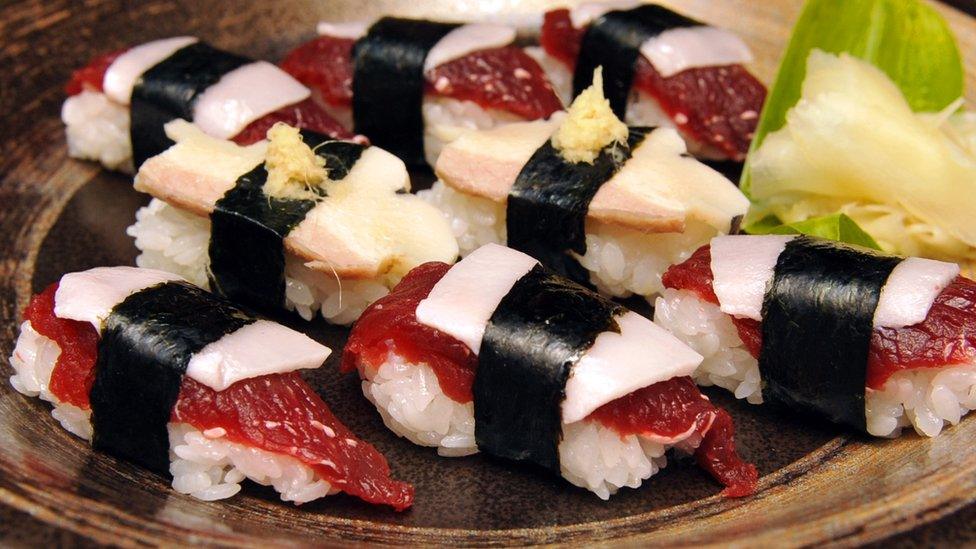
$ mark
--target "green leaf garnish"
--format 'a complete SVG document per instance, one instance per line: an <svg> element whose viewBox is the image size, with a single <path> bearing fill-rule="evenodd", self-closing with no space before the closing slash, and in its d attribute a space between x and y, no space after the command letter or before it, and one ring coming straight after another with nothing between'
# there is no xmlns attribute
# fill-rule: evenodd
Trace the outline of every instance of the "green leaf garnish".
<svg viewBox="0 0 976 549"><path fill-rule="evenodd" d="M766 135L784 127L787 113L799 100L806 71L806 62L811 50L818 49L832 53L846 52L871 63L885 72L898 86L915 112L929 112L941 110L963 95L965 73L954 35L941 15L933 8L921 0L809 0L794 28L775 81L768 95L749 154L760 147ZM750 186L750 171L748 157L739 186L748 197Z"/></svg>
<svg viewBox="0 0 976 549"><path fill-rule="evenodd" d="M781 224L776 216L770 215L745 227L745 231L751 234L804 234L860 246L877 250L881 250L880 246L871 236L858 226L854 220L842 213L838 213L789 224Z"/></svg>

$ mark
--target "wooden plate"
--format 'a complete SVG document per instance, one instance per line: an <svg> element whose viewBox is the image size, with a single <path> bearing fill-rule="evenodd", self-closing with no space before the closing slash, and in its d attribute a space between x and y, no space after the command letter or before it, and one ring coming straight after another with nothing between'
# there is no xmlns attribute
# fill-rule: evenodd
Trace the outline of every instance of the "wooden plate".
<svg viewBox="0 0 976 549"><path fill-rule="evenodd" d="M16 394L7 383L0 383L0 501L56 525L106 543L143 544L203 542L224 545L359 542L474 544L570 543L614 540L676 544L861 542L890 535L952 512L976 497L976 420L968 419L933 441L910 435L895 441L877 441L837 434L837 428L769 408L743 405L722 392L708 393L735 415L744 456L756 462L763 476L757 495L730 501L716 496L720 488L688 462L676 461L638 490L625 490L608 502L530 470L482 457L444 459L391 435L359 393L357 380L336 373L338 353L310 378L343 421L387 455L397 477L416 483L417 498L414 510L399 515L340 495L297 508L281 502L268 490L249 485L240 496L217 503L204 503L171 491L166 480L98 453L60 428L50 416L48 404ZM446 18L497 18L531 26L546 5L543 1L479 2L475 0L401 1L282 1L253 5L230 1L212 3L148 1L139 3L61 0L6 3L0 17L0 36L4 37L0 78L0 175L0 301L2 308L0 355L9 356L17 333L19 313L29 296L66 272L100 265L131 264L136 252L124 230L146 198L132 191L127 178L67 159L59 110L68 73L94 54L163 36L195 34L229 49L269 59L310 36L318 19L352 19L385 13ZM799 0L698 0L672 3L693 16L740 31L757 53L756 71L769 82L799 5ZM970 71L968 90L976 91L976 22L941 6L956 31ZM338 350L346 331L317 323L302 327ZM9 376L10 366L4 360L0 372Z"/></svg>

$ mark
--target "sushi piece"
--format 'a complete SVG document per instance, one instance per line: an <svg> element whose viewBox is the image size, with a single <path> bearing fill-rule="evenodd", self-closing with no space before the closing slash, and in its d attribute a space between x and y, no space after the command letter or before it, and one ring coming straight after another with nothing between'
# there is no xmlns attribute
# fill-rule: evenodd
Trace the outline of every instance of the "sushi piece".
<svg viewBox="0 0 976 549"><path fill-rule="evenodd" d="M598 66L604 66L605 91L616 114L630 125L678 128L693 154L706 159L742 162L749 148L766 94L766 87L743 66L753 60L749 47L735 34L688 18L661 6L625 0L621 2L585 3L571 10L559 9L546 12L540 36L541 49L529 50L541 62L554 85L566 102L591 84L593 71Z"/></svg>
<svg viewBox="0 0 976 549"><path fill-rule="evenodd" d="M725 486L725 496L736 497L753 493L757 480L757 469L741 460L735 449L731 416L707 401L689 377L702 357L647 319L553 273L522 252L489 243L453 266L430 262L411 271L391 293L371 306L354 326L342 358L343 371L359 370L364 395L374 403L389 429L419 445L435 447L442 456L461 456L478 452L539 465L606 499L623 486L635 488L666 465L665 452L672 447L694 455L700 465Z"/></svg>
<svg viewBox="0 0 976 549"><path fill-rule="evenodd" d="M513 121L544 119L563 107L541 67L520 48L513 45L517 34L513 28L494 24L452 24L429 21L386 17L374 22L342 23L321 23L318 28L319 37L296 48L280 63L283 69L314 90L316 98L337 120L398 156L411 166L433 165L443 143L451 140L463 129L492 127Z"/></svg>
<svg viewBox="0 0 976 549"><path fill-rule="evenodd" d="M269 139L245 147L209 136L185 121L172 121L166 128L175 145L144 163L135 178L135 188L154 197L150 204L137 212L135 224L128 229L141 253L136 264L173 272L238 302L267 312L286 307L309 321L319 311L328 321L344 325L354 321L368 304L383 295L411 268L428 261L454 262L458 247L445 218L433 207L409 193L409 177L402 161L380 148L331 139L280 123L267 132Z"/></svg>
<svg viewBox="0 0 976 549"><path fill-rule="evenodd" d="M434 169L439 179L430 190L417 193L442 210L449 219L463 255L487 243L502 243L531 255L548 266L582 284L592 284L603 293L615 296L640 295L650 298L662 289L660 278L667 267L688 257L692 252L715 235L735 231L750 202L731 181L687 154L685 144L673 128L626 127L613 113L598 84L581 93L565 114L559 112L549 120L517 123L489 130L468 132L445 147Z"/></svg>
<svg viewBox="0 0 976 549"><path fill-rule="evenodd" d="M904 259L807 236L735 236L718 236L683 263L671 267L664 276L665 291L655 304L655 320L705 357L693 377L702 385L719 385L754 404L773 400L880 437L895 437L906 427L913 427L920 435L937 436L946 424L955 424L976 405L976 283L961 276L956 264L912 257Z"/></svg>
<svg viewBox="0 0 976 549"><path fill-rule="evenodd" d="M192 121L210 135L247 145L263 139L267 130L276 122L284 122L338 138L354 137L311 99L311 91L279 68L265 61L256 61L217 49L192 37L175 37L150 42L97 57L86 66L74 72L66 88L67 98L62 109L70 157L99 161L107 168L132 173L148 158L162 152L171 144L162 129L165 123L177 117Z"/></svg>
<svg viewBox="0 0 976 549"><path fill-rule="evenodd" d="M10 362L15 372L9 381L17 391L53 403L53 416L70 432L90 442L95 449L172 477L174 490L205 500L227 499L238 492L244 479L275 488L282 500L300 504L340 492L403 511L413 503L413 486L391 479L387 461L374 447L357 437L330 412L328 406L302 379L297 370L320 367L332 350L280 324L259 319L167 272L129 267L104 267L69 274L30 300Z"/></svg>

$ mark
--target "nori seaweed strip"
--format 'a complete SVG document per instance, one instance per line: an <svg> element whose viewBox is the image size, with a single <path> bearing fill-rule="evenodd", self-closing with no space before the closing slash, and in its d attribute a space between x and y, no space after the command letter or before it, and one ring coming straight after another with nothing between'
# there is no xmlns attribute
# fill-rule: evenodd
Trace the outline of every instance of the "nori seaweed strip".
<svg viewBox="0 0 976 549"><path fill-rule="evenodd" d="M284 237L301 222L316 204L314 199L284 199L267 196L262 190L268 175L263 163L239 178L234 186L217 202L211 215L211 233L209 247L211 289L230 299L266 312L271 312L283 307L285 300L285 262ZM325 159L330 178L336 180L344 178L360 156L364 147L358 144L332 140L318 133L302 131L303 141L313 149L317 155Z"/></svg>
<svg viewBox="0 0 976 549"><path fill-rule="evenodd" d="M577 59L573 79L573 98L591 85L594 71L599 66L603 66L604 92L615 114L623 120L631 88L640 46L645 41L669 29L703 25L699 22L657 5L644 5L630 10L609 12L594 21L585 32L580 47L580 53Z"/></svg>
<svg viewBox="0 0 976 549"><path fill-rule="evenodd" d="M412 20L384 17L371 26L366 36L357 41L354 47L353 103L352 107L355 131L368 137L373 144L390 151L410 165L425 166L422 106L425 85L424 64L430 49L449 32L461 25L418 20Z"/></svg>
<svg viewBox="0 0 976 549"><path fill-rule="evenodd" d="M199 288L183 282L172 282L154 286L133 294L116 306L106 320L98 348L95 377L90 396L94 434L92 441L94 447L164 474L168 472L170 447L167 426L181 387L182 379L192 355L207 345L256 320L238 309Z"/></svg>
<svg viewBox="0 0 976 549"><path fill-rule="evenodd" d="M817 413L834 421L863 431L866 427L865 404L866 371L875 311L883 287L900 258L884 256L834 242L799 235L787 244L777 261L772 282L765 295L762 312L762 344L759 360L764 399L778 401L799 410Z"/></svg>
<svg viewBox="0 0 976 549"><path fill-rule="evenodd" d="M589 205L599 188L615 174L653 128L631 127L626 148L617 144L604 149L592 164L568 162L549 140L536 151L520 172L507 198L506 221L508 246L532 256L561 275L589 287L589 274L568 251L584 254L586 250L585 233L585 222Z"/></svg>
<svg viewBox="0 0 976 549"><path fill-rule="evenodd" d="M180 118L193 121L193 107L198 96L232 70L253 62L253 60L223 51L201 42L197 42L180 49L171 56L143 73L136 82L132 92L130 106L130 136L135 166L137 170L145 160L164 151L174 143L165 135L164 125L174 119Z"/></svg>
<svg viewBox="0 0 976 549"><path fill-rule="evenodd" d="M573 367L603 331L620 331L614 317L622 310L621 306L555 274L538 264L517 282L500 303L487 324L478 357L478 365L473 386L476 441L479 449L495 456L517 460L527 460L559 473L558 447L562 432L561 404L565 396L565 385Z"/></svg>

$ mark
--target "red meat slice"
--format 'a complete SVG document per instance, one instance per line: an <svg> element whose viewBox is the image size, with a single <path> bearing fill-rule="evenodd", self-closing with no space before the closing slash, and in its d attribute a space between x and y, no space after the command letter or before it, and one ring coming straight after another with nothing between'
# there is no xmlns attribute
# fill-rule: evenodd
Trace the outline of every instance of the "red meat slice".
<svg viewBox="0 0 976 549"><path fill-rule="evenodd" d="M502 110L530 120L544 118L561 109L562 105L551 86L544 72L537 62L518 47L502 47L478 51L435 67L426 74L426 93L474 102L483 108ZM332 105L349 107L352 102L352 81L354 69L352 59L353 39L322 36L306 43L291 51L280 64L284 70L306 85L316 90L323 101Z"/></svg>
<svg viewBox="0 0 976 549"><path fill-rule="evenodd" d="M105 54L95 58L87 65L77 70L73 71L70 79L65 88L66 94L70 96L76 95L86 91L92 91L103 92L103 79L110 65L121 55L127 51L127 49L122 49L117 51Z"/></svg>
<svg viewBox="0 0 976 549"><path fill-rule="evenodd" d="M267 132L275 123L282 122L291 126L316 132L336 139L349 140L357 139L356 135L346 129L311 99L307 99L298 103L284 107L266 115L251 123L232 139L238 145L249 145L262 140L266 138ZM358 140L365 141L361 136Z"/></svg>
<svg viewBox="0 0 976 549"><path fill-rule="evenodd" d="M478 359L464 344L452 337L419 322L416 316L417 306L451 267L442 263L428 263L411 270L390 294L371 305L353 328L343 355L342 370L347 371L378 368L391 351L411 362L428 364L433 370L444 393L458 403L472 402L471 388ZM641 389L605 405L593 412L587 419L598 421L622 436L633 434L674 438L694 429L705 438L695 453L698 462L726 487L725 496L736 497L751 494L755 489L758 475L754 466L746 463L736 454L731 420L724 411L714 406L699 391L690 378L676 378Z"/></svg>
<svg viewBox="0 0 976 549"><path fill-rule="evenodd" d="M867 368L867 388L881 389L889 378L898 371L921 368L942 368L969 362L976 356L976 282L960 276L955 279L938 295L923 322L902 328L876 328L872 335ZM706 244L685 261L668 269L662 279L664 287L693 291L700 299L718 305L718 300L712 288L713 277L710 265L710 248ZM732 317L733 321L750 354L757 358L761 349L761 323L752 320Z"/></svg>
<svg viewBox="0 0 976 549"><path fill-rule="evenodd" d="M240 145L247 145L265 139L267 131L277 122L283 122L301 129L306 129L338 139L352 139L356 136L345 128L310 98L298 103L283 107L256 120L243 129L233 140ZM73 72L65 90L69 96L80 94L83 90L103 92L103 81L106 71L116 58L127 50L120 50L96 58L84 67Z"/></svg>
<svg viewBox="0 0 976 549"><path fill-rule="evenodd" d="M653 98L681 131L699 143L713 147L738 162L744 159L754 134L766 93L766 87L739 64L717 67L691 68L669 77L662 77L645 57L639 55L632 86ZM585 30L572 27L569 10L559 9L545 14L540 41L547 53L565 64L572 70L578 55Z"/></svg>
<svg viewBox="0 0 976 549"><path fill-rule="evenodd" d="M389 467L384 457L371 445L359 439L336 418L325 403L302 379L297 372L257 377L241 381L219 392L185 376L170 421L186 423L201 431L218 428L224 429L228 440L250 447L293 457L311 467L334 487L371 503L389 505L399 511L412 506L414 491L411 485L391 479ZM98 336L91 324L57 318L54 313L54 299L57 283L33 298L23 315L39 333L55 341L62 350L51 376L50 390L59 400L86 409L90 408L88 395L94 378Z"/></svg>

